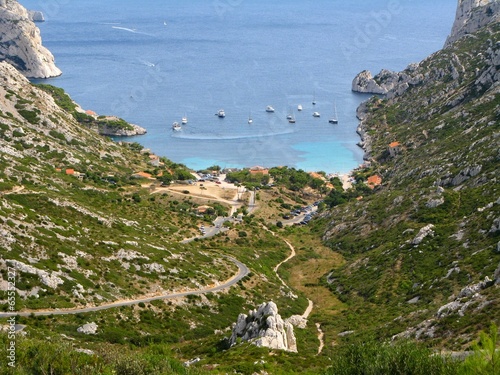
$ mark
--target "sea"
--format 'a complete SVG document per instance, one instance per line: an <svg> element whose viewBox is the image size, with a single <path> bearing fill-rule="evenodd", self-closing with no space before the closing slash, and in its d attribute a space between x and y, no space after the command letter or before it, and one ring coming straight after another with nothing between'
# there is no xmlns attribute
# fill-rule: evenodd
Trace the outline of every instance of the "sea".
<svg viewBox="0 0 500 375"><path fill-rule="evenodd" d="M81 1L59 0L19 0L26 8L43 11L47 22L38 23L44 45L52 52L64 75L43 81L62 88L85 109L101 114L116 115L148 129L146 135L127 138L123 140L139 143L153 152L196 170L218 165L222 167L287 166L308 171L324 171L328 173L347 173L362 163L363 151L358 146L356 107L369 96L351 92L351 83L356 74L367 68L375 74L382 69L402 70L410 63L420 61L443 46L455 18L456 0L214 0L89 0ZM172 122L180 122L185 115L189 122L178 132L172 132ZM214 114L224 108L227 117L221 119ZM285 117L290 114L294 116L296 123L291 125ZM337 116L338 125L327 122L331 116ZM275 109L274 114L264 111L269 104ZM320 118L312 117L313 112L320 112Z"/></svg>

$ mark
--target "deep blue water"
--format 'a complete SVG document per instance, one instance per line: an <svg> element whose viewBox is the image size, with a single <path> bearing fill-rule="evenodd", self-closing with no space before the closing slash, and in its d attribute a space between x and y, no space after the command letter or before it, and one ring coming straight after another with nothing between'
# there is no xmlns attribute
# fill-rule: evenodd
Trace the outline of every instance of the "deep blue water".
<svg viewBox="0 0 500 375"><path fill-rule="evenodd" d="M64 88L83 107L101 114L114 114L147 128L148 135L131 138L158 154L197 169L216 164L226 167L287 165L308 170L323 170L327 172L347 172L362 162L362 150L357 147L355 108L367 96L351 93L351 80L360 70L369 69L376 74L381 68L401 70L442 47L454 19L456 0L384 0L356 1L322 0L146 0L142 2L130 0L87 0L83 2L64 0L20 0L25 7L44 11L47 21L39 25L44 43L53 53L64 75L47 82ZM171 132L171 124L186 114L190 122L178 133ZM296 124L289 124L284 117L300 103L305 108L301 113L295 111ZM339 125L327 124L336 102ZM221 107L228 114L224 120L213 115ZM276 108L275 114L265 113L266 104ZM321 112L321 118L312 118L312 110ZM246 124L250 112L254 123ZM318 104L313 107L313 96Z"/></svg>

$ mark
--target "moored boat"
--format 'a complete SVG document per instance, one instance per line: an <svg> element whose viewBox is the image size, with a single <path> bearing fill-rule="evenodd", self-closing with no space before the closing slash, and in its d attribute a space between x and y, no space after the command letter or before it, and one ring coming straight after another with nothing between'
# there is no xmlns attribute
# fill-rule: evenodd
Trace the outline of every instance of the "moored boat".
<svg viewBox="0 0 500 375"><path fill-rule="evenodd" d="M268 105L266 108L266 112L270 112L269 113L275 112L275 110L272 106Z"/></svg>
<svg viewBox="0 0 500 375"><path fill-rule="evenodd" d="M172 125L172 130L175 131L179 131L183 128L181 126L178 122L174 122Z"/></svg>
<svg viewBox="0 0 500 375"><path fill-rule="evenodd" d="M223 118L225 117L225 113L224 109L220 109L216 114L219 118Z"/></svg>
<svg viewBox="0 0 500 375"><path fill-rule="evenodd" d="M312 116L315 117L320 117L320 113L318 112L314 112Z"/></svg>

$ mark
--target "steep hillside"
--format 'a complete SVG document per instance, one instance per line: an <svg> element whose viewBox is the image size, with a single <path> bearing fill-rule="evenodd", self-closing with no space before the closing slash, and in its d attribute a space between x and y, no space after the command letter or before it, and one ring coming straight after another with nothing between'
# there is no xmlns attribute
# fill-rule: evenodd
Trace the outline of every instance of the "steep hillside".
<svg viewBox="0 0 500 375"><path fill-rule="evenodd" d="M5 281L7 265L16 267L20 272L17 287L20 297L16 311L26 308L72 307L108 302L123 298L186 288L195 288L228 279L237 269L224 258L215 258L209 262L207 253L194 250L186 253L177 242L197 225L186 225L192 204L186 204L187 215L170 213L177 210L171 203L175 200L163 195L148 196L149 185L157 180L138 181L131 176L136 172L147 170L154 175L169 169L173 174L174 165L165 160L162 166L156 168L149 164L149 154L139 153L139 145L117 144L78 124L71 115L59 107L50 95L32 85L11 66L0 62L0 150L0 186L2 194L0 202L2 276ZM200 264L197 270L189 270L188 263ZM147 183L147 189L142 189L141 184Z"/></svg>
<svg viewBox="0 0 500 375"><path fill-rule="evenodd" d="M0 299L2 315L0 330L8 329L6 316L18 314L15 322L25 327L17 339L19 364L27 374L53 364L39 356L40 362L25 361L25 355L32 350L45 352L49 356L74 345L73 349L55 365L58 369L72 368L74 362L83 363L92 358L92 371L132 368L142 371L133 373L164 373L175 366L166 357L177 357L184 361L200 356L213 357L228 372L234 367L234 361L224 355L228 343L224 338L239 315L266 301L275 301L284 317L303 313L307 306L307 300L282 283L273 268L289 255L290 249L286 242L264 229L261 222L251 216L225 224L226 230L218 236L188 243L182 240L199 234L201 225L210 225L217 215L228 215L228 204L184 191L168 191L160 185L193 177L187 169L164 158L159 159L137 144L117 143L101 136L84 121L75 119L74 104L59 88L33 85L11 65L1 62L0 67ZM316 352L315 327L297 335L314 343L300 344L299 350L308 352L294 366L310 367L307 358ZM251 368L256 356L267 354L268 350L246 345L232 352L237 356L249 351L240 361ZM95 311L81 310L93 306L104 307L126 301L126 306ZM203 295L171 294L213 289L223 284L224 288ZM272 361L289 364L290 353ZM196 209L202 205L213 209L201 216ZM252 273L233 261L234 257L246 264ZM191 373L179 365L175 373ZM15 294L15 302L9 299L11 289ZM169 299L147 300L168 295ZM46 347L47 336L54 344ZM177 354L172 356L170 348L176 348ZM7 335L0 334L0 340L7 340Z"/></svg>
<svg viewBox="0 0 500 375"><path fill-rule="evenodd" d="M366 167L355 172L359 187L371 176L379 176L382 180L372 179L373 192L360 196L345 194L345 199L352 199L350 203L339 205L338 193L332 193L327 201L334 207L324 218L327 228L324 239L335 251L339 251L347 260L345 265L332 271L324 281L347 306L337 329L364 336L372 334L381 337L415 337L447 344L451 348L466 347L475 336L478 329L485 328L493 321L499 324L500 242L500 184L499 177L500 155L500 24L492 23L478 32L461 39L423 61L394 76L376 77L380 85L387 83L388 93L385 98L374 97L359 108L364 147L368 150Z"/></svg>

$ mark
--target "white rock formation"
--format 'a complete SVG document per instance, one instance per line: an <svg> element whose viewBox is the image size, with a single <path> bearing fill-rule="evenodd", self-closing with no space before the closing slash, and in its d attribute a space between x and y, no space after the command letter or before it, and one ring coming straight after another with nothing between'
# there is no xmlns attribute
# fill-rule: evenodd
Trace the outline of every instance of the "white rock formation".
<svg viewBox="0 0 500 375"><path fill-rule="evenodd" d="M496 0L459 0L455 19L450 36L449 35L444 46L447 47L457 40L466 35L473 33L493 21L500 20L500 1Z"/></svg>
<svg viewBox="0 0 500 375"><path fill-rule="evenodd" d="M260 305L257 310L250 311L248 315L240 314L236 323L233 328L232 335L230 339L230 344L234 345L239 337L244 341L252 341L252 343L260 347L267 347L273 349L290 351L291 352L297 352L296 340L292 324L284 321L278 313L278 308L274 302L268 302Z"/></svg>
<svg viewBox="0 0 500 375"><path fill-rule="evenodd" d="M433 224L429 224L421 228L419 232L411 242L411 244L416 245L420 244L426 237L435 235L433 230L434 226Z"/></svg>
<svg viewBox="0 0 500 375"><path fill-rule="evenodd" d="M53 55L43 46L39 30L31 19L27 10L15 0L0 0L0 61L6 61L10 63L14 66L27 77L34 78L45 78L57 76L62 74L55 64Z"/></svg>
<svg viewBox="0 0 500 375"><path fill-rule="evenodd" d="M93 334L93 335L97 334L98 325L94 322L89 323L85 324L82 326L77 328L77 332L89 335L89 334Z"/></svg>
<svg viewBox="0 0 500 375"><path fill-rule="evenodd" d="M44 270L38 269L32 266L16 260L7 260L7 262L11 264L18 271L36 275L39 277L41 283L50 287L56 289L59 285L64 284L64 280L59 277L55 272L50 273Z"/></svg>
<svg viewBox="0 0 500 375"><path fill-rule="evenodd" d="M41 11L29 10L28 9L28 13L30 20L32 20L34 22L44 22L45 20L43 13Z"/></svg>

